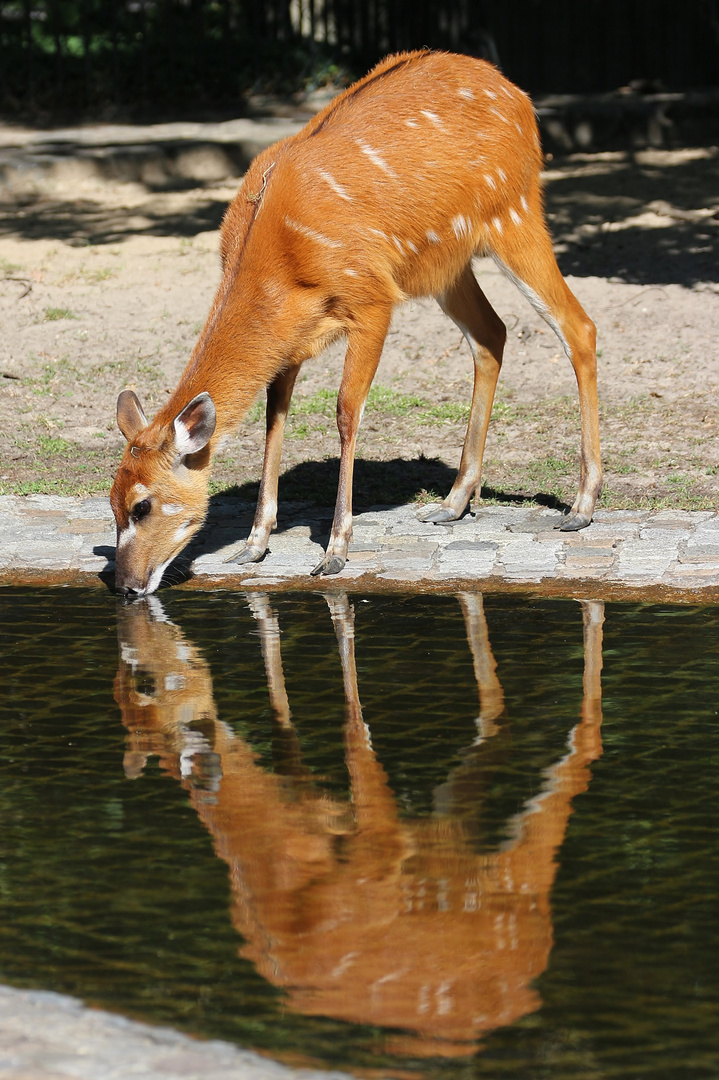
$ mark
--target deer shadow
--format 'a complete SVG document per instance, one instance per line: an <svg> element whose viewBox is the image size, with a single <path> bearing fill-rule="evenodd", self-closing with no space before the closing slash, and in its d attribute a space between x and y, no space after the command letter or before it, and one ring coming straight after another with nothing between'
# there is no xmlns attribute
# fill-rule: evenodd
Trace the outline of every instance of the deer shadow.
<svg viewBox="0 0 719 1080"><path fill-rule="evenodd" d="M390 509L418 502L418 498L428 492L440 499L454 481L457 472L438 458L420 457L416 459L397 458L386 461L357 459L354 472L354 514ZM325 548L332 521L339 474L339 457L301 462L284 473L280 479L276 533L281 533L298 526L308 527L311 540ZM193 560L201 555L213 553L230 544L246 540L251 528L259 486L259 482L251 482L212 497L206 523L167 573L188 572ZM565 512L569 506L549 493L538 492L532 495L499 491L489 486L482 486L481 499L508 505L536 504Z"/></svg>

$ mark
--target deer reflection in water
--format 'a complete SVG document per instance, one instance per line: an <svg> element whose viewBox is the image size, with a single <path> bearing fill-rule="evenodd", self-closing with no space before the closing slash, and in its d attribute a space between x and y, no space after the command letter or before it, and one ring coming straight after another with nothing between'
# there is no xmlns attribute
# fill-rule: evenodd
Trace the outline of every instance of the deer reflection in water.
<svg viewBox="0 0 719 1080"><path fill-rule="evenodd" d="M162 769L182 783L230 873L233 924L245 943L240 951L270 983L285 990L289 1007L298 1012L405 1031L388 1037L385 1051L423 1056L472 1054L482 1035L536 1010L542 1002L531 983L546 969L552 944L550 894L574 796L588 788L590 763L600 755L603 604L583 600L584 674L580 720L570 733L566 755L545 772L542 790L511 820L511 838L497 851L477 854L467 807L482 778L483 753L501 727L504 705L480 593L459 595L479 691L478 737L435 795L435 813L417 820L402 819L362 717L355 662L354 611L345 593L326 596L338 641L346 699L345 749L351 796L349 802L321 793L303 762L284 682L278 621L266 594L246 597L259 629L274 719L273 743L274 773L261 766L250 746L217 716L209 667L200 653L166 617L156 596L123 607L119 614L120 664L114 691L128 733L125 767L128 777L139 776L149 755L159 755Z"/></svg>

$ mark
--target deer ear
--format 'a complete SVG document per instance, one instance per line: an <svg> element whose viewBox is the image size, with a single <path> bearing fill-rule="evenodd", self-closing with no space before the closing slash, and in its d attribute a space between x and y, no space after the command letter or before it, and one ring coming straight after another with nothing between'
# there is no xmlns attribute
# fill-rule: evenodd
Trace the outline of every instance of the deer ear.
<svg viewBox="0 0 719 1080"><path fill-rule="evenodd" d="M138 434L149 425L139 400L132 390L124 390L119 395L117 403L117 421L119 429L129 442L133 441Z"/></svg>
<svg viewBox="0 0 719 1080"><path fill-rule="evenodd" d="M193 398L178 415L173 422L175 437L175 448L179 454L183 456L195 453L205 447L214 433L216 422L216 411L211 396L206 391Z"/></svg>

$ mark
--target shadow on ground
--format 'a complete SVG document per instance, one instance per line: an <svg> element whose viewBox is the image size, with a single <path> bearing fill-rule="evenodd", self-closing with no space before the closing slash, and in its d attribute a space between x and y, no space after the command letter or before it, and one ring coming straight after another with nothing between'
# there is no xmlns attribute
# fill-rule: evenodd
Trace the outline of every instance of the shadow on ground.
<svg viewBox="0 0 719 1080"><path fill-rule="evenodd" d="M201 200L193 199L192 204L180 210L167 210L153 201L127 209L115 207L110 208L89 199L67 200L40 200L23 203L13 210L0 202L0 236L19 236L28 240L52 239L62 241L73 246L99 245L116 243L135 235L191 238L201 233L218 230L227 205L226 200L208 197ZM144 222L138 226L138 219Z"/></svg>
<svg viewBox="0 0 719 1080"><path fill-rule="evenodd" d="M390 508L417 502L418 513L422 502L438 501L448 493L456 476L456 471L437 458L421 458L415 459L396 458L388 461L356 460L354 475L354 513L358 514L377 507ZM339 474L339 458L301 462L280 477L277 533L302 523L308 525L313 542L325 546L329 537ZM259 484L254 481L212 497L207 521L181 557L187 566L198 555L212 553L229 544L247 539L253 520ZM495 502L519 505L532 502L566 512L568 506L550 494L540 493L533 495L502 492L484 485L481 498Z"/></svg>
<svg viewBox="0 0 719 1080"><path fill-rule="evenodd" d="M658 152L633 155L629 152L621 154L584 156L581 163L560 162L555 179L550 170L546 193L546 204L562 273L578 276L599 276L641 285L678 283L689 288L697 283L715 281L719 250L719 149L711 148L693 154L692 150L671 155Z"/></svg>

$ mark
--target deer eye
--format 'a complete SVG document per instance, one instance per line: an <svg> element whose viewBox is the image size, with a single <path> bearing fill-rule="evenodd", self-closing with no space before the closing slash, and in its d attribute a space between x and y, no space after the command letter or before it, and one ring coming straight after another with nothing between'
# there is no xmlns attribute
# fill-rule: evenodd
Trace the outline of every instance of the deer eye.
<svg viewBox="0 0 719 1080"><path fill-rule="evenodd" d="M151 501L148 499L144 499L133 506L131 513L132 520L136 522L147 516L150 512L151 508Z"/></svg>

